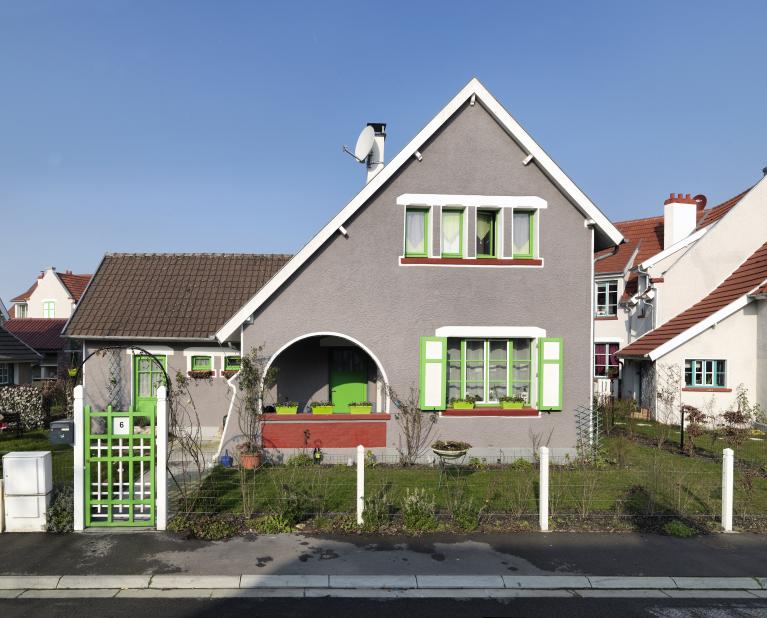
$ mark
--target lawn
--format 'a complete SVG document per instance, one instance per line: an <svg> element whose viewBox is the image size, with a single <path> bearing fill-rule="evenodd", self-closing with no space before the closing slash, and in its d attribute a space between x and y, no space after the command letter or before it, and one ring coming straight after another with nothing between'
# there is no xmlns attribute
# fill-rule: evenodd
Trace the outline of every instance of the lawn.
<svg viewBox="0 0 767 618"><path fill-rule="evenodd" d="M73 448L68 445L54 445L49 442L47 431L39 430L25 433L18 439L13 432L9 434L0 433L0 458L9 452L20 451L52 451L52 469L54 486L60 486L72 483L73 473ZM0 474L2 474L2 463L0 459Z"/></svg>

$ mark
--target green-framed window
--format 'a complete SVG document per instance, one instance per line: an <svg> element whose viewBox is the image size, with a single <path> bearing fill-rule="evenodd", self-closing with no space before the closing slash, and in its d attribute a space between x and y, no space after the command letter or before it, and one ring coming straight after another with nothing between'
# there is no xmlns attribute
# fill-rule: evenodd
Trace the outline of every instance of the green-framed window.
<svg viewBox="0 0 767 618"><path fill-rule="evenodd" d="M689 388L726 388L726 361L721 359L713 360L687 359L685 362L685 386Z"/></svg>
<svg viewBox="0 0 767 618"><path fill-rule="evenodd" d="M405 216L405 256L410 257L428 257L429 229L429 208L407 208Z"/></svg>
<svg viewBox="0 0 767 618"><path fill-rule="evenodd" d="M534 247L535 241L535 213L532 211L520 211L514 210L512 217L512 254L513 258L533 258L535 253Z"/></svg>
<svg viewBox="0 0 767 618"><path fill-rule="evenodd" d="M443 208L441 219L441 253L442 257L455 258L459 258L463 257L463 227L464 211L460 209L453 209Z"/></svg>
<svg viewBox="0 0 767 618"><path fill-rule="evenodd" d="M42 318L55 318L55 305L56 305L55 301L43 301L42 306Z"/></svg>
<svg viewBox="0 0 767 618"><path fill-rule="evenodd" d="M493 258L497 257L497 226L498 212L489 210L478 210L476 216L476 258Z"/></svg>
<svg viewBox="0 0 767 618"><path fill-rule="evenodd" d="M469 396L478 397L478 405L496 405L500 398L507 395L520 396L529 404L530 399L532 376L532 341L528 339L469 339L449 338L447 348L447 397L448 401Z"/></svg>
<svg viewBox="0 0 767 618"><path fill-rule="evenodd" d="M210 371L213 369L212 358L211 356L200 355L198 356L192 356L191 367L193 371Z"/></svg>
<svg viewBox="0 0 767 618"><path fill-rule="evenodd" d="M241 357L237 355L231 355L225 357L225 365L224 369L228 371L239 371L241 367Z"/></svg>

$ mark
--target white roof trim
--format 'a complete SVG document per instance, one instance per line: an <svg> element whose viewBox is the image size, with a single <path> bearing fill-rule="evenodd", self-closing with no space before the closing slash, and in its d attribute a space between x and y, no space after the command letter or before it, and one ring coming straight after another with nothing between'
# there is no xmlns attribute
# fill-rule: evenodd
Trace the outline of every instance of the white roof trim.
<svg viewBox="0 0 767 618"><path fill-rule="evenodd" d="M196 356L200 355L217 356L239 356L241 355L240 351L231 348L215 347L205 347L201 346L199 347L191 347L183 350L183 356Z"/></svg>
<svg viewBox="0 0 767 618"><path fill-rule="evenodd" d="M658 359L672 351L723 320L744 307L754 300L748 293L742 296L673 338L650 352L647 356L653 361ZM642 340L640 338L635 341Z"/></svg>
<svg viewBox="0 0 767 618"><path fill-rule="evenodd" d="M262 288L217 331L216 337L220 342L229 339L246 320L300 268L357 210L409 160L436 131L456 113L464 103L474 95L488 111L536 161L542 170L574 203L588 218L592 218L600 229L616 244L622 242L623 236L606 217L564 173L476 78L472 78L469 82L391 161L328 223Z"/></svg>
<svg viewBox="0 0 767 618"><path fill-rule="evenodd" d="M478 207L518 208L547 209L547 201L537 196L497 196L475 195L427 194L407 194L399 195L396 201L397 205L406 206L438 206L442 207L451 206Z"/></svg>
<svg viewBox="0 0 767 618"><path fill-rule="evenodd" d="M131 347L127 349L127 353L131 355L143 355L145 352L154 355L174 355L174 349L168 346L141 346L137 344L140 347Z"/></svg>
<svg viewBox="0 0 767 618"><path fill-rule="evenodd" d="M700 238L709 230L711 226L708 226L693 233L669 247L654 255L639 264L638 269L645 270L698 240Z"/></svg>
<svg viewBox="0 0 767 618"><path fill-rule="evenodd" d="M474 337L481 338L537 338L546 336L546 330L538 327L520 326L446 326L435 329L435 336L442 337L451 337L470 338Z"/></svg>
<svg viewBox="0 0 767 618"><path fill-rule="evenodd" d="M615 337L611 336L605 337L598 336L600 337L595 337L594 343L613 343L622 344L624 341L624 339L620 337Z"/></svg>

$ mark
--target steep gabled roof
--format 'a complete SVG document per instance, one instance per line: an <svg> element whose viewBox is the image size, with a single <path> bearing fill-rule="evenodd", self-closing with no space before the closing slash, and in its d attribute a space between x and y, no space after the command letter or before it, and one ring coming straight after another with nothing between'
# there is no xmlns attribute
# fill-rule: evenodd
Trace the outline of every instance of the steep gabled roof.
<svg viewBox="0 0 767 618"><path fill-rule="evenodd" d="M519 146L532 157L538 167L581 212L588 219L593 220L598 237L606 244L620 244L623 240L622 235L609 220L574 183L476 78L472 78L469 82L391 161L326 225L290 260L283 270L237 311L215 335L218 340L223 341L231 337L245 320L289 279L333 234L385 184L467 101L482 105Z"/></svg>
<svg viewBox="0 0 767 618"><path fill-rule="evenodd" d="M630 267L659 252L663 247L663 216L657 216L620 222L614 224L625 238L625 242L615 247L595 253L595 270L596 274L605 273L622 273L626 268Z"/></svg>
<svg viewBox="0 0 767 618"><path fill-rule="evenodd" d="M289 259L289 255L255 254L107 254L103 259L87 290L65 328L65 336L79 338L124 339L209 340L231 315L280 270Z"/></svg>
<svg viewBox="0 0 767 618"><path fill-rule="evenodd" d="M21 294L11 299L10 302L24 302L28 301L33 293L37 286L37 279L31 287Z"/></svg>
<svg viewBox="0 0 767 618"><path fill-rule="evenodd" d="M42 357L41 355L12 333L3 328L6 322L0 325L0 362L12 362L39 361Z"/></svg>
<svg viewBox="0 0 767 618"><path fill-rule="evenodd" d="M75 302L79 302L92 277L92 274L75 274L68 272L61 273L54 271Z"/></svg>
<svg viewBox="0 0 767 618"><path fill-rule="evenodd" d="M746 304L750 301L749 296L762 288L767 288L767 244L766 242L718 286L703 299L660 326L650 331L619 351L618 355L622 357L655 359L667 353L696 334L695 329L706 328L709 322L715 323Z"/></svg>
<svg viewBox="0 0 767 618"><path fill-rule="evenodd" d="M3 324L4 328L33 349L39 351L59 350L67 347L67 342L61 335L62 329L66 323L66 319L35 318L15 318L7 321Z"/></svg>
<svg viewBox="0 0 767 618"><path fill-rule="evenodd" d="M712 208L704 210L699 220L697 229L701 229L710 225L721 219L723 217L750 191L752 187L750 187L738 195Z"/></svg>

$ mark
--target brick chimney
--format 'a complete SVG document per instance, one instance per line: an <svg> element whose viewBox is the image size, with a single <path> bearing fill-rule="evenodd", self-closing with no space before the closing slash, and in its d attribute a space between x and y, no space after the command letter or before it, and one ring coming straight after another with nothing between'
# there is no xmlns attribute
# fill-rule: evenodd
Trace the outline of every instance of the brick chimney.
<svg viewBox="0 0 767 618"><path fill-rule="evenodd" d="M698 203L690 194L677 194L671 193L669 198L664 201L664 249L669 247L685 238L695 231L697 225Z"/></svg>

